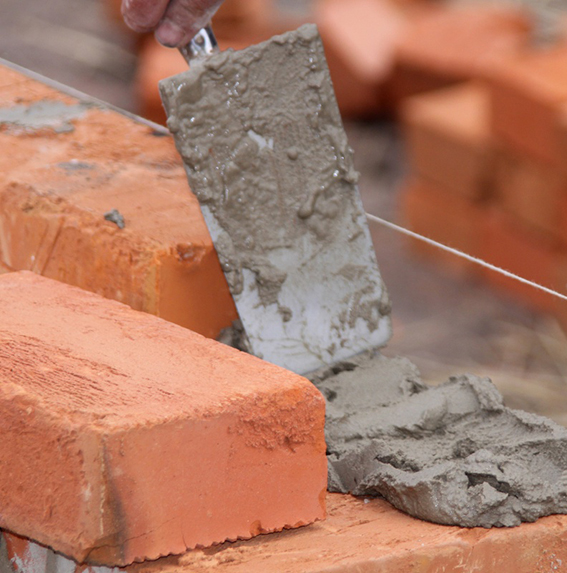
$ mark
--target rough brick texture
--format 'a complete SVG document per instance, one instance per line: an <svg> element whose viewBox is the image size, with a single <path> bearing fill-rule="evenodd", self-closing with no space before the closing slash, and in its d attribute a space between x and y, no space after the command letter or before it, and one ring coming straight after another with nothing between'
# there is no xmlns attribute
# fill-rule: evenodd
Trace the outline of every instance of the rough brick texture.
<svg viewBox="0 0 567 573"><path fill-rule="evenodd" d="M404 124L407 145L412 171L417 175L433 182L442 189L472 199L482 198L490 194L492 181L492 158L493 149L489 128L489 102L487 90L480 84L465 84L407 98L401 107L401 117Z"/></svg>
<svg viewBox="0 0 567 573"><path fill-rule="evenodd" d="M1 527L45 544L80 561L114 565L179 553L191 548L306 524L323 517L327 473L324 436L324 400L317 390L305 379L168 322L82 290L26 272L0 275L0 435L0 469Z"/></svg>
<svg viewBox="0 0 567 573"><path fill-rule="evenodd" d="M441 526L414 519L397 511L380 499L360 499L338 494L329 494L327 498L328 520L289 534L285 532L233 544L225 544L208 551L196 550L175 558L165 558L153 563L134 565L124 569L128 573L261 573L272 572L301 573L473 573L538 573L562 571L567 560L567 517L551 516L519 527L487 530ZM28 544L8 535L9 554L22 560L33 554ZM66 569L34 570L33 573L119 573L124 570L74 569L71 564ZM16 573L24 573L23 569L16 569Z"/></svg>
<svg viewBox="0 0 567 573"><path fill-rule="evenodd" d="M112 111L84 104L76 118L61 122L60 116L80 102L6 68L0 66L0 146L9 152L0 155L0 269L29 270L93 291L213 337L236 318L236 311L196 199L189 190L184 171L170 137ZM22 126L8 120L19 105L37 114L38 105L52 106L57 102L64 104L63 109L53 109L52 125ZM125 217L125 229L104 219L104 214L115 208Z"/></svg>

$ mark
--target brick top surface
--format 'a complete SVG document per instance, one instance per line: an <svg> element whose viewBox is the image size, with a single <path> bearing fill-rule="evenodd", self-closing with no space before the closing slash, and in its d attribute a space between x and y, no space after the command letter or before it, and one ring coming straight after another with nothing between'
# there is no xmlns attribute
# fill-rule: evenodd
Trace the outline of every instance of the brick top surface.
<svg viewBox="0 0 567 573"><path fill-rule="evenodd" d="M0 185L31 185L35 193L50 201L70 203L99 221L104 213L115 207L126 217L128 234L155 241L166 246L179 241L200 246L212 250L212 242L195 198L189 189L182 164L170 136L113 111L88 103L82 118L72 121L73 129L59 134L50 129L32 130L13 125L0 123L0 146L14 151L0 160ZM30 106L43 102L61 102L68 105L78 104L77 100L0 64L0 110L17 106ZM66 206L58 202L60 211L64 211Z"/></svg>
<svg viewBox="0 0 567 573"><path fill-rule="evenodd" d="M291 405L298 392L306 392L315 400L323 400L307 380L290 372L205 338L186 329L82 290L26 272L0 274L0 376L3 382L2 391L41 404L48 412L68 412L70 420L89 421L101 426L125 426L159 420L171 420L190 412L205 417L240 401L286 400L286 392L273 393L274 388L286 389ZM18 363L15 369L12 357L16 355Z"/></svg>
<svg viewBox="0 0 567 573"><path fill-rule="evenodd" d="M489 93L483 85L472 82L409 97L403 102L402 111L403 121L411 125L421 125L426 126L436 131L445 131L456 137L463 137L468 141L473 138L484 142L490 135L489 107Z"/></svg>

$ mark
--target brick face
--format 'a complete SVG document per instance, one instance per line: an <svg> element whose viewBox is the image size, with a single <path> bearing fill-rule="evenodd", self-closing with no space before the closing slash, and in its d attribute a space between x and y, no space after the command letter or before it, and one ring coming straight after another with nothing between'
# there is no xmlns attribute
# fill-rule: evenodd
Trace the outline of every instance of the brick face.
<svg viewBox="0 0 567 573"><path fill-rule="evenodd" d="M561 106L567 102L567 81L565 73L567 66L567 46L561 46L541 51L533 51L501 64L494 69L490 76L491 102L492 109L491 120L493 132L498 139L520 153L548 165L557 166L565 162L560 152L558 129Z"/></svg>
<svg viewBox="0 0 567 573"><path fill-rule="evenodd" d="M373 116L383 109L386 83L393 69L396 46L407 28L407 18L399 7L390 0L352 0L347 3L341 0L320 0L315 5L315 19L322 37L326 56L338 104L343 117L356 117Z"/></svg>
<svg viewBox="0 0 567 573"><path fill-rule="evenodd" d="M360 499L338 494L327 494L328 514L327 521L292 532L277 533L247 542L227 543L210 550L196 550L179 557L164 558L152 563L137 564L114 571L69 566L54 571L34 570L34 573L184 573L204 573L213 570L222 573L263 573L270 571L293 573L361 572L366 573L435 573L440 572L527 573L559 571L567 559L567 520L565 516L551 516L515 528L471 529L435 525L412 518L397 511L382 499ZM9 553L23 561L33 555L29 542L7 534ZM20 568L14 573L25 573Z"/></svg>
<svg viewBox="0 0 567 573"><path fill-rule="evenodd" d="M561 218L562 205L567 203L567 177L555 169L551 169L546 165L534 160L506 150L500 150L497 156L496 181L496 195L504 210L510 212L521 222L535 230L545 234L549 240L558 242L567 237Z"/></svg>
<svg viewBox="0 0 567 573"><path fill-rule="evenodd" d="M137 309L152 313L208 336L215 337L238 316L196 199L189 190L184 171L171 138L112 111L89 106L62 134L50 128L28 129L6 123L0 126L0 145L11 151L0 155L0 258L1 266L16 270L31 270L126 303ZM75 100L5 68L0 68L0 77L6 82L0 89L0 109L17 105L31 105L38 101L59 101L75 106ZM104 219L104 213L117 208L127 221L123 230Z"/></svg>
<svg viewBox="0 0 567 573"><path fill-rule="evenodd" d="M3 500L0 526L50 546L74 559L112 566L179 553L191 548L303 525L323 517L327 470L324 437L324 400L315 387L301 377L162 320L73 287L28 273L9 273L0 276L1 347L0 430L3 437L0 450L0 494Z"/></svg>
<svg viewBox="0 0 567 573"><path fill-rule="evenodd" d="M402 105L400 113L404 128L411 169L414 174L432 182L443 190L474 200L486 197L491 193L493 170L493 147L489 127L489 106L488 93L483 85L470 83L407 98Z"/></svg>

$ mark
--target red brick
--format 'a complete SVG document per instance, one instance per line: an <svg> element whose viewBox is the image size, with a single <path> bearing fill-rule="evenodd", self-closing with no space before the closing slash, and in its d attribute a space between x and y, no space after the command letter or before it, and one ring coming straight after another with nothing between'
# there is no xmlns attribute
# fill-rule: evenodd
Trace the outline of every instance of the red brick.
<svg viewBox="0 0 567 573"><path fill-rule="evenodd" d="M528 230L510 215L497 209L492 209L484 219L484 231L482 237L481 258L489 263L546 287L565 293L567 288L558 282L556 274L556 262L561 251L541 235ZM483 269L483 275L490 283L515 299L527 304L537 310L551 311L554 307L554 297L542 291L487 269Z"/></svg>
<svg viewBox="0 0 567 573"><path fill-rule="evenodd" d="M550 240L559 241L563 238L567 240L564 223L561 218L561 207L565 203L567 207L567 177L557 170L539 162L509 151L502 150L497 154L496 169L496 193L502 207L513 215L520 221L531 227L535 230L547 234Z"/></svg>
<svg viewBox="0 0 567 573"><path fill-rule="evenodd" d="M493 149L489 128L489 101L487 91L483 85L470 83L448 88L410 97L405 100L401 108L401 116L405 129L406 141L410 164L413 172L417 175L433 182L441 188L470 199L478 199L490 194L492 185L493 171L492 159Z"/></svg>
<svg viewBox="0 0 567 573"><path fill-rule="evenodd" d="M68 285L23 272L0 275L1 356L0 417L0 465L1 527L49 546L81 562L120 565L231 540L303 525L323 517L327 470L324 435L324 398L302 377L157 318Z"/></svg>
<svg viewBox="0 0 567 573"><path fill-rule="evenodd" d="M485 212L483 205L469 200L462 196L444 191L434 184L424 180L414 179L408 183L402 193L402 215L405 225L411 230L430 239L474 256L479 255L482 228L481 221ZM418 240L411 240L410 246L417 253L428 257L443 264L448 268L460 272L476 272L478 267L464 259Z"/></svg>
<svg viewBox="0 0 567 573"><path fill-rule="evenodd" d="M567 44L550 49L528 52L509 61L501 63L494 69L490 79L492 114L492 128L496 137L504 143L522 154L548 164L560 166L564 161L559 142L559 117L562 104L567 104Z"/></svg>
<svg viewBox="0 0 567 573"><path fill-rule="evenodd" d="M155 562L130 566L125 571L129 573L207 573L212 570L221 573L264 573L268 571L292 573L427 573L538 573L562 571L567 558L567 516L551 516L515 528L471 529L436 525L414 519L395 510L382 499L360 499L338 494L328 494L328 520L289 534L284 532L260 537L250 541L223 545L208 551L197 550L176 558L166 558ZM24 560L26 555L25 544L18 543L12 535L7 535L10 554ZM81 569L72 572L67 568L64 573L83 573ZM84 573L100 573L92 568ZM20 568L15 573L24 573ZM52 573L63 573L62 569Z"/></svg>
<svg viewBox="0 0 567 573"><path fill-rule="evenodd" d="M337 100L341 113L345 117L360 117L376 115L384 107L384 84L392 72L395 50L408 25L407 18L399 6L390 0L318 0L315 9L315 20L321 34Z"/></svg>
<svg viewBox="0 0 567 573"><path fill-rule="evenodd" d="M196 199L189 190L182 165L171 138L112 111L92 107L73 123L73 132L57 133L50 129L27 131L9 126L0 127L0 148L7 152L0 154L0 261L12 270L31 270L126 303L134 308L152 313L208 336L215 337L238 316ZM73 104L78 102L22 76L22 82L8 70L10 81L0 92L4 106L21 101L29 104L47 97ZM122 230L104 219L104 214L115 207L125 216L126 228ZM0 68L0 79L4 76L4 68Z"/></svg>
<svg viewBox="0 0 567 573"><path fill-rule="evenodd" d="M392 83L392 96L395 101L399 101L407 96L450 85L461 81L482 78L495 62L508 59L529 43L530 21L525 13L515 8L472 4L468 6L447 6L443 9L417 19L404 36L396 55L396 67Z"/></svg>

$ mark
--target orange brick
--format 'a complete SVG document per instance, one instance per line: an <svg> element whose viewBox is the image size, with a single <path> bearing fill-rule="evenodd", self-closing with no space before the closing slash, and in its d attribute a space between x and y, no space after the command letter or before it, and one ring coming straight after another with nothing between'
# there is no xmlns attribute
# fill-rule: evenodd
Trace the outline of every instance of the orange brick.
<svg viewBox="0 0 567 573"><path fill-rule="evenodd" d="M238 316L196 199L190 192L182 165L171 138L114 112L94 107L85 109L84 115L72 121L69 133L55 133L52 129L26 130L10 125L0 126L0 148L10 151L0 155L0 261L12 270L31 270L126 303L136 309L152 313L213 338ZM19 96L29 105L44 98L40 84L25 78L11 90L12 105ZM110 209L118 209L127 222L123 231L103 217ZM65 103L76 104L76 100L63 97Z"/></svg>
<svg viewBox="0 0 567 573"><path fill-rule="evenodd" d="M1 527L45 544L81 562L121 565L222 542L298 526L323 518L327 470L324 435L324 400L315 387L304 378L165 321L76 288L26 272L0 275L1 354L0 419L0 465Z"/></svg>
<svg viewBox="0 0 567 573"><path fill-rule="evenodd" d="M488 93L484 86L470 83L410 97L405 100L401 108L401 117L404 125L410 164L415 174L433 182L441 188L471 199L476 199L490 195L493 175L492 155L493 151L489 128L489 104Z"/></svg>
<svg viewBox="0 0 567 573"><path fill-rule="evenodd" d="M348 2L341 0L318 0L315 9L315 20L321 34L339 108L343 116L356 117L376 115L384 105L384 85L392 71L396 46L407 27L407 19L401 9L389 0L352 0Z"/></svg>
<svg viewBox="0 0 567 573"><path fill-rule="evenodd" d="M503 150L497 154L496 169L496 193L503 208L512 214L520 221L540 232L547 234L550 240L557 241L567 237L561 215L561 210L563 203L567 208L567 177L555 169L523 156Z"/></svg>
<svg viewBox="0 0 567 573"><path fill-rule="evenodd" d="M559 117L562 104L567 104L567 44L550 49L529 52L497 66L491 75L490 82L492 109L492 128L494 133L502 142L521 153L545 163L558 166L565 162L559 142Z"/></svg>
<svg viewBox="0 0 567 573"><path fill-rule="evenodd" d="M567 289L564 285L559 284L556 275L556 262L560 252L558 248L547 241L545 236L529 231L510 215L497 209L492 209L484 219L484 231L482 235L481 258L489 263L546 287L565 293ZM538 310L551 311L554 307L554 297L542 291L487 269L483 269L483 275L490 283L516 299Z"/></svg>
<svg viewBox="0 0 567 573"><path fill-rule="evenodd" d="M391 87L393 100L397 102L410 95L450 85L461 81L482 78L495 62L508 59L528 44L531 25L526 13L514 8L472 4L468 6L449 6L417 19L404 36L396 55L396 67Z"/></svg>
<svg viewBox="0 0 567 573"><path fill-rule="evenodd" d="M434 184L423 180L414 179L407 184L402 194L402 217L408 228L417 233L438 242L477 257L480 249L481 221L484 215L485 209L482 205L455 194L446 192ZM477 266L461 258L418 240L412 240L410 244L416 253L429 257L458 272L477 272Z"/></svg>
<svg viewBox="0 0 567 573"><path fill-rule="evenodd" d="M360 499L338 494L327 494L328 517L326 521L288 534L284 532L260 537L250 541L223 545L208 551L197 550L176 558L167 558L151 563L134 565L122 570L128 573L207 573L213 570L220 573L264 573L268 571L294 573L358 572L363 573L473 573L537 573L561 571L567 559L567 516L551 516L513 528L471 529L436 525L414 519L397 511L382 499ZM33 563L34 552L26 542L18 542L13 535L6 535L11 557L23 564ZM51 569L49 573L104 573L93 568L86 569ZM36 549L36 562L41 562L42 554ZM25 573L21 568L16 567L15 573ZM33 569L33 573L45 573L40 569Z"/></svg>

